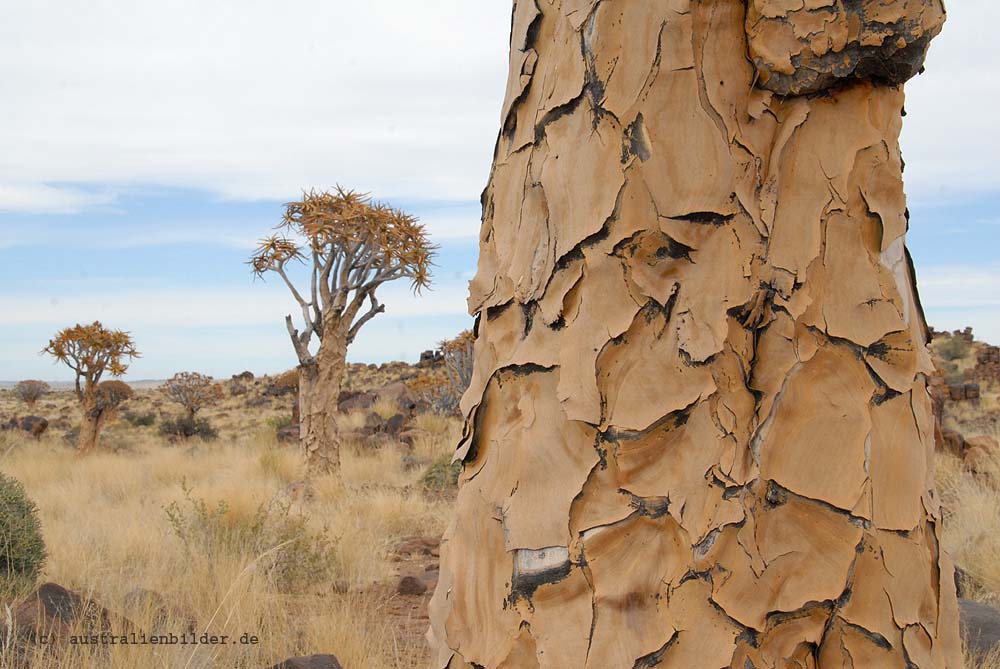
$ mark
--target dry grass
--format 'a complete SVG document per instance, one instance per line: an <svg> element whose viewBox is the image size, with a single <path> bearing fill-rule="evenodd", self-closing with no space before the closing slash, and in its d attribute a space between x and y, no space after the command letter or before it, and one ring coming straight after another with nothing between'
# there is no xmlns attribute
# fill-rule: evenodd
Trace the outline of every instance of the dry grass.
<svg viewBox="0 0 1000 669"><path fill-rule="evenodd" d="M424 465L443 454L457 438L458 421L427 418L420 421L427 435L418 440L407 468L402 447L387 446L374 450L347 443L343 457L343 482L331 478L315 480L315 500L304 507L307 528L318 535L325 530L332 544L330 573L294 593L282 592L265 566L278 548L256 544L215 546L211 558L187 548L173 531L165 510L172 502L187 510L184 489L211 509L224 502L219 524L225 528L249 527L258 510L280 497L287 485L305 475L296 450L279 446L265 420L282 414L283 406L241 411L235 398L205 413L222 428L219 440L171 445L149 427L136 428L119 419L111 434L128 443L121 449L78 460L57 430L38 441L13 433L0 434L0 470L20 480L38 505L49 556L44 579L90 595L113 611L124 612L144 630L155 630L152 612L128 610L128 593L141 587L162 594L174 612L161 629L181 633L193 619L197 630L238 639L244 631L259 636L260 645L184 646L120 646L111 651L85 648L66 657L38 657L32 665L44 669L59 667L265 667L289 656L334 652L347 667L406 668L423 665L422 640L402 634L385 613L390 601L371 586L394 578L391 546L405 536L442 534L451 504L438 496L425 495L416 484ZM56 416L71 399L59 394L45 413ZM155 394L142 392L138 409L153 405Z"/></svg>
<svg viewBox="0 0 1000 669"><path fill-rule="evenodd" d="M81 650L65 657L40 656L33 665L41 669L94 667L264 667L291 655L334 652L346 667L409 669L424 665L423 639L402 631L389 613L392 604L383 585L395 575L389 549L404 536L441 534L450 513L450 500L423 493L417 484L424 466L440 458L458 441L461 425L454 419L422 414L412 423L418 435L410 452L391 445L375 450L356 443L344 444L342 480L330 478L315 480L316 499L304 511L309 532L327 532L332 544L330 573L294 593L283 592L267 569L273 547L257 544L219 546L211 558L188 550L172 529L164 508L175 502L186 508L184 486L209 509L225 503L220 523L229 529L249 526L260 507L280 498L287 485L304 477L302 462L295 450L278 444L269 421L291 414L291 397L261 398L262 380L249 395L228 398L202 413L221 431L218 441L169 444L151 427L137 427L119 419L108 432L107 442L117 449L78 460L62 437L65 427L54 426L40 442L14 433L0 434L0 471L20 479L38 505L50 556L44 578L90 595L113 611L123 612L143 630L182 632L193 620L196 630L238 639L244 631L260 637L259 645L139 646ZM946 515L943 544L971 578L966 584L971 598L1000 606L1000 461L992 475L971 475L957 459L941 454L937 467L938 484ZM971 434L989 433L989 415L998 402L992 393L977 407L959 404L947 421ZM157 621L153 611L129 609L128 594L139 587L163 594L172 611L167 621ZM36 407L35 413L76 423L76 410L69 393L54 393ZM153 391L144 391L126 408L134 413L153 412L160 418L180 411ZM7 393L0 393L0 415L28 413ZM1000 669L999 652L970 666ZM347 416L346 428L363 426L363 414ZM397 412L394 407L379 404L373 410L384 416ZM385 381L381 370L370 370L372 377Z"/></svg>

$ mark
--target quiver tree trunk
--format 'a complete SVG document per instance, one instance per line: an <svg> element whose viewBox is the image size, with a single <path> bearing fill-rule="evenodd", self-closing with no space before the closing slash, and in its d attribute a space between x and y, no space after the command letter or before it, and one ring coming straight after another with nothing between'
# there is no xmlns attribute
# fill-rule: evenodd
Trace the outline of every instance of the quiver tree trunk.
<svg viewBox="0 0 1000 669"><path fill-rule="evenodd" d="M106 417L105 412L96 408L94 402L90 401L88 404L84 404L82 417L79 431L77 455L86 455L92 452L97 446L100 434L106 422Z"/></svg>
<svg viewBox="0 0 1000 669"><path fill-rule="evenodd" d="M464 465L455 518L444 536L440 582L431 604L434 667L757 669L784 667L938 669L961 667L953 567L940 548L940 510L933 483L933 418L925 381L932 370L912 269L904 243L907 221L898 138L903 104L902 82L916 71L945 16L938 0L872 0L807 4L755 0L516 0L513 17L510 76L492 177L485 193L480 263L469 306L478 319L474 377L461 405L468 421L458 454Z"/></svg>
<svg viewBox="0 0 1000 669"><path fill-rule="evenodd" d="M346 345L342 339L331 335L322 341L317 355L308 362L299 366L299 431L301 443L307 457L309 472L323 474L339 470L340 458L340 441L337 421L338 401L345 369Z"/></svg>

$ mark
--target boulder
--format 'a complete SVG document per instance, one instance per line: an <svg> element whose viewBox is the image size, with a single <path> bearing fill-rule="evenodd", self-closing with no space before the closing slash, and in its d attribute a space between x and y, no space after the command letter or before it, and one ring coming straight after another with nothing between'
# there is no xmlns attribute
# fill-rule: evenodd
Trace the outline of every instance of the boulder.
<svg viewBox="0 0 1000 669"><path fill-rule="evenodd" d="M27 432L34 438L39 439L49 426L48 420L39 416L28 416L20 419L20 427L23 431Z"/></svg>
<svg viewBox="0 0 1000 669"><path fill-rule="evenodd" d="M424 368L437 365L443 362L444 356L441 351L429 350L425 350L420 355L419 361L416 366L419 368Z"/></svg>
<svg viewBox="0 0 1000 669"><path fill-rule="evenodd" d="M440 540L435 538L427 537L408 537L399 542L393 549L393 553L400 558L405 558L417 556L429 556L438 557L440 548Z"/></svg>
<svg viewBox="0 0 1000 669"><path fill-rule="evenodd" d="M397 413L386 420L383 429L384 432L390 435L395 436L399 435L403 430L406 424L407 418L402 414Z"/></svg>
<svg viewBox="0 0 1000 669"><path fill-rule="evenodd" d="M285 427L284 427L277 431L277 440L281 443L299 443L300 437L299 424L294 423Z"/></svg>
<svg viewBox="0 0 1000 669"><path fill-rule="evenodd" d="M397 593L404 596L418 596L427 592L429 586L422 579L414 576L409 575L403 577L400 581L397 587Z"/></svg>
<svg viewBox="0 0 1000 669"><path fill-rule="evenodd" d="M22 602L13 613L12 617L17 636L32 642L38 641L44 634L49 641L66 639L82 622L82 631L91 634L114 631L128 632L136 629L130 621L114 614L97 603L57 584L49 582L42 585Z"/></svg>
<svg viewBox="0 0 1000 669"><path fill-rule="evenodd" d="M416 404L411 395L409 390L405 384L401 382L394 382L375 391L376 401L388 402L392 402L401 408L409 410Z"/></svg>
<svg viewBox="0 0 1000 669"><path fill-rule="evenodd" d="M987 654L1000 645L1000 611L990 606L977 602L965 599L959 599L960 619L962 634L967 646L972 653L983 655Z"/></svg>
<svg viewBox="0 0 1000 669"><path fill-rule="evenodd" d="M364 435L373 435L383 431L384 425L384 421L378 413L370 412L365 416L365 420L361 429Z"/></svg>
<svg viewBox="0 0 1000 669"><path fill-rule="evenodd" d="M343 669L336 656L329 654L315 654L315 655L295 657L287 659L269 668L270 669Z"/></svg>
<svg viewBox="0 0 1000 669"><path fill-rule="evenodd" d="M963 463L966 469L975 474L986 474L996 467L997 461L997 454L995 450L986 448L982 446L969 447L965 452L963 458Z"/></svg>
<svg viewBox="0 0 1000 669"><path fill-rule="evenodd" d="M370 409L375 401L375 394L365 391L345 391L340 393L338 400L338 408L341 413L345 413Z"/></svg>
<svg viewBox="0 0 1000 669"><path fill-rule="evenodd" d="M943 427L940 431L940 440L937 445L938 449L948 452L958 457L962 457L966 449L966 441L962 434L955 430L950 428Z"/></svg>
<svg viewBox="0 0 1000 669"><path fill-rule="evenodd" d="M988 452L996 453L996 452L1000 451L1000 445L994 437L982 435L980 436L974 436L966 439L967 448L971 449L976 448L980 448Z"/></svg>

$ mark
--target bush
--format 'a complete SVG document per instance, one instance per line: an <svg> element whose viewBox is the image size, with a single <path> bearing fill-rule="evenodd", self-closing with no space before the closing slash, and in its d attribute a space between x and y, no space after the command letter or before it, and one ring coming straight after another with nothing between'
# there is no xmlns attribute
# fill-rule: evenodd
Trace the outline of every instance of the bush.
<svg viewBox="0 0 1000 669"><path fill-rule="evenodd" d="M937 352L946 360L952 361L965 358L969 354L971 346L968 341L960 337L950 336L937 345Z"/></svg>
<svg viewBox="0 0 1000 669"><path fill-rule="evenodd" d="M193 416L205 406L216 402L223 396L222 386L214 383L213 377L194 372L179 372L163 384L161 390L168 398L184 407L189 416Z"/></svg>
<svg viewBox="0 0 1000 669"><path fill-rule="evenodd" d="M293 421L292 416L290 415L281 415L283 416L278 416L267 419L267 424L277 433L283 429L291 426Z"/></svg>
<svg viewBox="0 0 1000 669"><path fill-rule="evenodd" d="M137 427L146 427L153 426L156 421L156 415L153 411L143 413L128 411L123 414L123 418L131 425Z"/></svg>
<svg viewBox="0 0 1000 669"><path fill-rule="evenodd" d="M21 483L0 473L0 597L8 600L33 587L46 560L46 552L35 505L26 495Z"/></svg>
<svg viewBox="0 0 1000 669"><path fill-rule="evenodd" d="M186 439L194 437L199 437L207 441L213 440L218 437L218 432L206 418L197 418L185 415L174 419L165 419L161 424L159 430L160 435L173 439Z"/></svg>
<svg viewBox="0 0 1000 669"><path fill-rule="evenodd" d="M329 578L334 560L333 546L327 528L317 532L309 528L305 516L290 512L290 505L274 503L260 506L251 514L241 516L232 510L224 500L211 507L204 500L193 496L192 489L183 481L184 504L172 503L165 508L169 524L188 552L202 556L210 562L216 561L220 555L226 554L261 560L260 564L279 592L292 594L304 592L311 586Z"/></svg>
<svg viewBox="0 0 1000 669"><path fill-rule="evenodd" d="M462 470L462 462L452 462L452 456L449 454L439 459L430 466L423 474L420 481L423 487L430 490L441 490L456 487Z"/></svg>
<svg viewBox="0 0 1000 669"><path fill-rule="evenodd" d="M32 408L37 401L50 392L50 387L47 383L37 380L25 380L18 383L13 390L14 396Z"/></svg>

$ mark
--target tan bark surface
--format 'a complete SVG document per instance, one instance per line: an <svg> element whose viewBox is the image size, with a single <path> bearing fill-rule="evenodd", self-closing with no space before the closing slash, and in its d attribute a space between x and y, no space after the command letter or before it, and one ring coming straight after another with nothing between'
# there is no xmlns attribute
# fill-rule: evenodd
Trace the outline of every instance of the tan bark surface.
<svg viewBox="0 0 1000 669"><path fill-rule="evenodd" d="M334 333L330 333L327 339L322 340L317 354L310 363L299 367L299 433L310 473L328 473L338 471L340 463L340 441L338 423L338 398L341 390L345 368L346 344Z"/></svg>
<svg viewBox="0 0 1000 669"><path fill-rule="evenodd" d="M475 372L462 406L468 421L458 455L465 463L455 517L443 542L441 577L431 608L434 667L592 669L819 667L957 669L961 666L952 564L939 548L940 511L932 480L933 418L925 379L931 371L925 329L904 240L907 218L898 141L904 99L900 84L915 73L944 16L939 0L516 0L512 23L510 76L492 176L485 194L479 271L471 286L470 311L478 317Z"/></svg>

